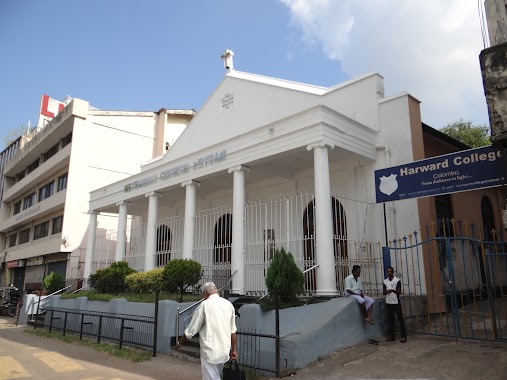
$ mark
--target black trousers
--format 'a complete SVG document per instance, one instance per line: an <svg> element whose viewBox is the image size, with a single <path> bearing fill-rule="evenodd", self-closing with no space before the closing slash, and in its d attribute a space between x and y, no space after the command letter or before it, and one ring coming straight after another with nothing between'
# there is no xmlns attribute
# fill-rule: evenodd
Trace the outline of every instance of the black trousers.
<svg viewBox="0 0 507 380"><path fill-rule="evenodd" d="M388 323L388 337L395 338L395 321L394 319L395 313L398 320L400 327L401 334L401 338L406 338L407 334L403 316L402 311L401 304L400 303L396 304L386 304L386 312Z"/></svg>

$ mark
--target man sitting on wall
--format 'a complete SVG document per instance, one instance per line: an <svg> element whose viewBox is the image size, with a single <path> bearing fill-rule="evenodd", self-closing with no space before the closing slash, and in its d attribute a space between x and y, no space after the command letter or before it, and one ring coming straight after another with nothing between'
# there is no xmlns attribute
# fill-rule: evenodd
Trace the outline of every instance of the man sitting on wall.
<svg viewBox="0 0 507 380"><path fill-rule="evenodd" d="M373 299L365 295L363 291L361 282L359 278L361 271L361 267L358 265L354 265L352 269L352 274L345 278L345 296L355 298L359 304L365 316L365 321L373 326L373 321L371 317L372 308L374 301Z"/></svg>

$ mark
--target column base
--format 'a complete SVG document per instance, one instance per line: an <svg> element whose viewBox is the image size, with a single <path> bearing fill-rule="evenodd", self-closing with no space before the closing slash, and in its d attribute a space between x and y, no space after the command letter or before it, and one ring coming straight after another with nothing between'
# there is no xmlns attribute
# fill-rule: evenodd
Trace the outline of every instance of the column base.
<svg viewBox="0 0 507 380"><path fill-rule="evenodd" d="M245 295L245 294L244 290L236 289L231 289L229 294L232 296L234 295L235 296L241 296Z"/></svg>
<svg viewBox="0 0 507 380"><path fill-rule="evenodd" d="M318 297L323 296L338 296L339 294L337 290L335 289L331 289L333 290L317 290L315 295Z"/></svg>

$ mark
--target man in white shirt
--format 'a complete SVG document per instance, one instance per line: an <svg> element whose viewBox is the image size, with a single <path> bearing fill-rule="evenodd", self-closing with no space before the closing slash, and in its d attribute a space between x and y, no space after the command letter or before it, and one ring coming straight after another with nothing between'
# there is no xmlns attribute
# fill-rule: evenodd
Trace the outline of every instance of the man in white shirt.
<svg viewBox="0 0 507 380"><path fill-rule="evenodd" d="M401 336L400 343L407 343L407 334L400 301L399 296L401 293L401 281L396 277L394 277L394 268L390 266L386 268L387 278L383 282L383 293L386 297L386 311L388 322L388 334L387 341L395 341L395 327L394 314L396 314L400 326Z"/></svg>
<svg viewBox="0 0 507 380"><path fill-rule="evenodd" d="M374 324L371 318L372 308L374 301L373 299L365 295L362 288L362 284L359 278L361 271L361 267L358 265L354 265L352 269L352 274L345 278L345 296L355 298L359 304L365 316L365 321L370 324Z"/></svg>
<svg viewBox="0 0 507 380"><path fill-rule="evenodd" d="M188 327L176 344L175 349L178 350L184 342L199 333L200 352L202 376L202 380L220 380L220 375L222 372L224 364L229 359L237 359L236 344L236 335L235 312L234 306L227 300L219 296L215 284L211 282L208 282L203 285L203 294L204 300L197 308Z"/></svg>

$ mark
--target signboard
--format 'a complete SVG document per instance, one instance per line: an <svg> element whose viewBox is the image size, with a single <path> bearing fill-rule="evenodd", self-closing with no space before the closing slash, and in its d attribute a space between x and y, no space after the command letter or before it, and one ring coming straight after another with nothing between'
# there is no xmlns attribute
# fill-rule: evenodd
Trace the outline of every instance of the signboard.
<svg viewBox="0 0 507 380"><path fill-rule="evenodd" d="M227 157L227 150L222 150L199 158L190 163L186 163L164 170L157 176L157 174L142 178L133 182L129 183L124 186L124 192L130 191L153 184L159 180L165 180L193 170L196 170L201 168L226 159Z"/></svg>
<svg viewBox="0 0 507 380"><path fill-rule="evenodd" d="M13 260L15 261L10 261L6 262L6 268L12 269L13 268L17 268L19 266L24 266L22 265L17 265L19 264L23 264L19 262L22 260Z"/></svg>
<svg viewBox="0 0 507 380"><path fill-rule="evenodd" d="M27 267L32 266L44 265L43 264L43 257L37 257L35 258L31 258L27 259L26 264Z"/></svg>
<svg viewBox="0 0 507 380"><path fill-rule="evenodd" d="M504 172L503 161L500 150L492 146L488 146L444 155L375 171L376 202L380 203L413 198L417 198L497 186L507 183Z"/></svg>
<svg viewBox="0 0 507 380"><path fill-rule="evenodd" d="M39 122L37 127L37 131L39 131L50 121L59 113L65 108L65 104L54 99L49 97L49 95L42 95L40 113Z"/></svg>

